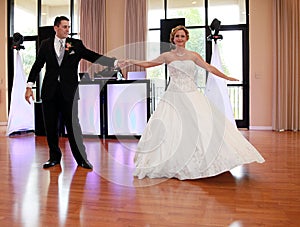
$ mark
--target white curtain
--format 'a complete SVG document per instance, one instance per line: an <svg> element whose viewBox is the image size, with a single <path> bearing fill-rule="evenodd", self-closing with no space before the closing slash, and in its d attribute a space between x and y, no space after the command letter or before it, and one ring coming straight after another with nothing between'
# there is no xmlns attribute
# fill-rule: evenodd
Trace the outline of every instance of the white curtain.
<svg viewBox="0 0 300 227"><path fill-rule="evenodd" d="M21 56L19 51L17 51L15 59L16 64L15 65L15 74L14 76L11 97L10 109L8 119L7 136L8 136L14 133L34 130L34 103L32 100L30 105L25 99L26 79L23 67Z"/></svg>
<svg viewBox="0 0 300 227"><path fill-rule="evenodd" d="M205 89L205 94L212 103L229 119L229 121L236 125L233 112L232 107L229 96L226 80L209 73L206 86ZM212 55L211 64L212 65L222 72L223 73L221 60L219 52L218 45L214 43L214 50Z"/></svg>

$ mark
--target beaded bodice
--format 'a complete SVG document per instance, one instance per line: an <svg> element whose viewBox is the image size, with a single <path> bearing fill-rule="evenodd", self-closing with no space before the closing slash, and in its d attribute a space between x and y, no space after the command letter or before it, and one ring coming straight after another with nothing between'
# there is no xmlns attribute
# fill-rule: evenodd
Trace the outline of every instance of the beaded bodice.
<svg viewBox="0 0 300 227"><path fill-rule="evenodd" d="M169 91L178 92L192 92L197 90L197 87L195 83L195 78L197 70L196 64L191 60L181 60L183 61L175 60L177 61L172 61L169 65L168 63L168 68L170 75L171 80L169 85L168 88Z"/></svg>

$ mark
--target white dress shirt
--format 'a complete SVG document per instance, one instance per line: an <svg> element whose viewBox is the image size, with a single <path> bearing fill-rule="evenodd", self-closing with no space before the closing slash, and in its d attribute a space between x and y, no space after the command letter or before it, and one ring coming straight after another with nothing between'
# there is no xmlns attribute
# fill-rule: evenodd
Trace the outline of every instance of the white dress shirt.
<svg viewBox="0 0 300 227"><path fill-rule="evenodd" d="M66 38L62 39L59 39L55 34L54 45L55 51L58 57L60 56L60 47L61 45L60 40L64 41L63 42L63 45L65 48Z"/></svg>
<svg viewBox="0 0 300 227"><path fill-rule="evenodd" d="M62 40L63 42L63 46L65 46L66 40L66 38L62 39L59 39L55 34L54 43L54 48L56 53L59 58L60 54L60 50L59 52L61 44L59 40ZM32 82L28 82L26 85L26 87L31 88L33 87L34 83Z"/></svg>

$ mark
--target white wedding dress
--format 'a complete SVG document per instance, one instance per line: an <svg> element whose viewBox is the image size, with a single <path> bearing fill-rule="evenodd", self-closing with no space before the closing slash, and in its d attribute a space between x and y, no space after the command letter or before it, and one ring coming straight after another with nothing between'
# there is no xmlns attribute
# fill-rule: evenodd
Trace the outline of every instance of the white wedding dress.
<svg viewBox="0 0 300 227"><path fill-rule="evenodd" d="M181 61L177 60L170 63L168 67L171 79L168 88L151 117L142 135L138 144L134 160L135 166L134 175L141 179L145 177L154 178L177 178L181 180L188 179L204 178L214 176L240 165L253 162L264 163L264 159L259 153L227 118L215 107L209 101L198 89L194 81L197 71L197 66L193 61L189 60Z"/></svg>

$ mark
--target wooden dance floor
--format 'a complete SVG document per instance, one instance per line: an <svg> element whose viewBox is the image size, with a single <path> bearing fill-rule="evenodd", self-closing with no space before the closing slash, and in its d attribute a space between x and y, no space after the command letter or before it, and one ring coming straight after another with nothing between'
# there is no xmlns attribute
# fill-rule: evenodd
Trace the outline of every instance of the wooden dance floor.
<svg viewBox="0 0 300 227"><path fill-rule="evenodd" d="M6 126L0 126L0 162L1 182L0 205L0 220L1 226L24 226L28 227L53 226L110 226L136 226L140 227L165 226L212 226L249 227L258 226L275 227L300 226L300 132L246 131L242 131L243 135L258 149L266 160L263 164L254 163L236 168L231 171L218 176L205 179L180 181L175 179L138 180L132 177L134 151L137 143L137 139L117 140L105 140L97 138L85 138L85 142L89 159L94 166L94 171L89 171L77 166L73 158L66 138L61 138L60 144L63 152L62 164L46 170L42 169L42 165L48 158L48 150L45 137L37 137L33 134L27 134L11 137L5 137Z"/></svg>

